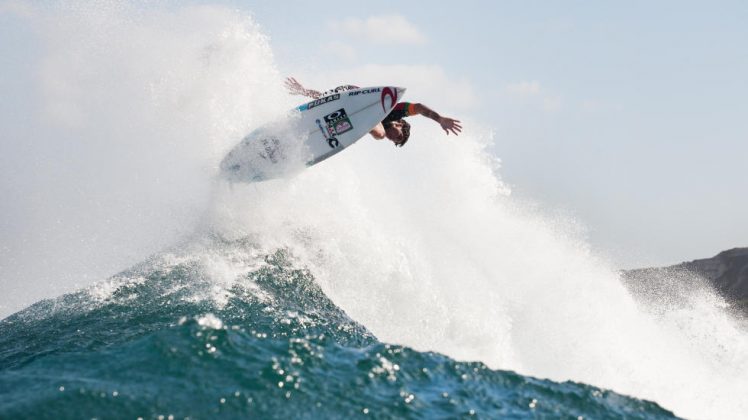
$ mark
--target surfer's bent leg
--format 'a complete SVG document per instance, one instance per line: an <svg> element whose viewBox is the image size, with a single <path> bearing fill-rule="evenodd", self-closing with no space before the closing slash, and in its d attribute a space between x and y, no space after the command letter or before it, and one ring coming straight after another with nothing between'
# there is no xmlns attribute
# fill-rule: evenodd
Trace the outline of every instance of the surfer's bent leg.
<svg viewBox="0 0 748 420"><path fill-rule="evenodd" d="M344 91L357 89L360 87L353 85L341 85L343 86L339 86L334 89L335 92L339 92Z"/></svg>
<svg viewBox="0 0 748 420"><path fill-rule="evenodd" d="M342 85L332 89L324 92L321 96L327 96L332 94L350 90L358 89L360 87L353 85Z"/></svg>

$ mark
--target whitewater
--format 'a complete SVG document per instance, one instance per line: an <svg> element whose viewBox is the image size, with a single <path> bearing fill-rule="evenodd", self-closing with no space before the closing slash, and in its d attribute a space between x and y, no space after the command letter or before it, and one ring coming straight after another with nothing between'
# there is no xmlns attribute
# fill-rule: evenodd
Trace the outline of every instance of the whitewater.
<svg viewBox="0 0 748 420"><path fill-rule="evenodd" d="M246 284L247 275L266 265L266 257L282 250L292 267L308 273L323 294L357 324L383 342L422 352L437 352L459 361L479 361L492 368L555 381L573 381L652 401L680 416L692 418L741 418L748 410L748 335L720 298L701 289L656 305L637 301L621 283L617 270L586 242L582 222L553 216L553 211L514 199L501 179L499 159L492 154L491 123L462 118L466 129L459 138L445 138L437 127L417 124L408 145L401 150L366 138L341 154L290 179L251 184L227 184L216 177L219 160L251 129L294 107L299 100L286 94L269 39L249 14L221 6L134 6L113 2L92 7L81 3L42 7L12 2L0 6L1 17L23 22L16 35L33 48L16 54L28 71L12 75L18 84L5 92L18 106L3 115L0 193L4 196L0 263L1 311L3 318L41 299L83 289L95 307L128 287L136 287L153 273L110 276L153 257L173 268L187 261L198 263L202 285L179 299L210 302L212 313L228 306L241 284L249 295L263 291ZM189 313L165 323L220 327L229 321L205 312L195 319ZM330 87L341 83L409 85L407 80L328 80ZM411 100L427 97L440 98L440 88L430 92L408 92ZM191 286L177 282L165 294ZM350 70L372 78L370 68Z"/></svg>

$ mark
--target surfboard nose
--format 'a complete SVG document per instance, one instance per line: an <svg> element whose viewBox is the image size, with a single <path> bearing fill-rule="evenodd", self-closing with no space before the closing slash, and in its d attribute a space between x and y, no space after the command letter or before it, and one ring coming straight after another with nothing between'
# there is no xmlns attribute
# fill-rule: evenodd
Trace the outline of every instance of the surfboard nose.
<svg viewBox="0 0 748 420"><path fill-rule="evenodd" d="M395 88L397 91L397 97L400 98L401 98L403 94L404 94L407 89L408 88L400 87L395 87Z"/></svg>

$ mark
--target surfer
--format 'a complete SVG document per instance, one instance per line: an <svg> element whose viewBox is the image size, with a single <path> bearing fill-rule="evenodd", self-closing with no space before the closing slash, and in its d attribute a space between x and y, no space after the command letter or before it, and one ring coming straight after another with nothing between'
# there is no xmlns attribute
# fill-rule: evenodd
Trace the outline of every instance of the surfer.
<svg viewBox="0 0 748 420"><path fill-rule="evenodd" d="M382 122L378 123L376 127L369 132L375 139L380 140L386 138L393 142L396 147L401 147L407 142L410 135L410 124L403 118L415 115L422 115L437 122L447 134L452 133L457 136L462 130L461 122L452 118L444 117L423 104L417 103L402 102L397 104ZM357 86L349 85L340 86L329 92L324 93L314 90L304 88L295 78L289 77L285 80L285 85L289 93L306 96L317 99L328 93L338 92L358 88Z"/></svg>

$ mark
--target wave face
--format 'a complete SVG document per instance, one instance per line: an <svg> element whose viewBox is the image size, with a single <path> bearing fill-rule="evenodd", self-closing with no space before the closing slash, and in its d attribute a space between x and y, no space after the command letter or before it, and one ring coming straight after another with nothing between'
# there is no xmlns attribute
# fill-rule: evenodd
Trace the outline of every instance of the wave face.
<svg viewBox="0 0 748 420"><path fill-rule="evenodd" d="M583 231L569 218L544 215L534 206L514 200L501 180L490 133L466 117L464 135L446 138L435 126L414 121L411 141L402 150L367 139L293 178L246 185L227 185L212 179L224 154L247 132L295 105L283 89L267 39L248 15L221 7L127 6L114 2L94 7L67 3L54 9L18 9L34 31L38 70L23 80L36 90L33 118L1 124L35 140L2 145L14 161L0 167L8 211L0 223L13 228L0 239L7 263L0 264L3 283L38 300L39 289L58 297L62 291L79 291L39 303L1 322L0 411L3 417L85 413L94 417L106 414L211 416L217 412L306 415L344 415L368 410L378 415L451 416L475 412L490 415L670 416L649 399L681 416L700 418L741 418L748 409L748 338L718 298L703 290L685 291L676 298L637 302L622 285L617 272L588 248ZM139 262L139 266L80 292L80 287ZM367 84L368 67L350 70L352 82ZM416 85L399 66L403 80L379 80L379 84ZM440 85L422 94L444 101ZM380 65L375 72L383 78L389 67Z"/></svg>
<svg viewBox="0 0 748 420"><path fill-rule="evenodd" d="M239 417L347 418L367 414L378 418L409 417L427 418L463 416L539 416L671 418L672 414L654 404L582 384L551 382L487 368L483 363L458 362L442 355L379 342L366 328L352 320L326 297L309 271L299 267L286 249L264 254L246 240L233 243L215 242L207 250L157 256L92 288L36 304L0 322L0 395L0 418L90 418L116 416L123 418L200 418L220 416ZM220 287L209 279L217 257L244 254L240 264L246 271L231 284Z"/></svg>

